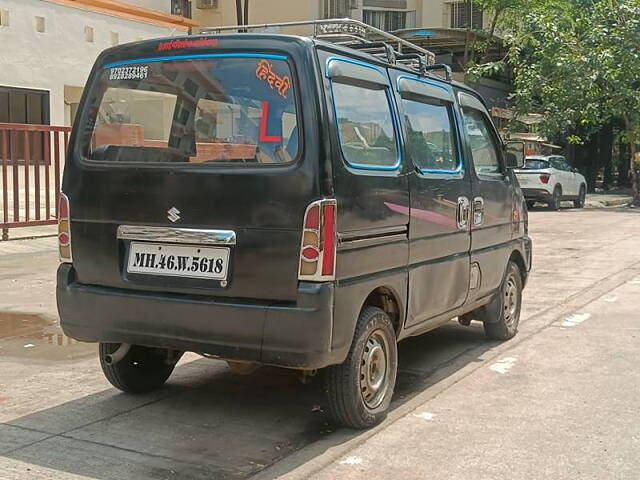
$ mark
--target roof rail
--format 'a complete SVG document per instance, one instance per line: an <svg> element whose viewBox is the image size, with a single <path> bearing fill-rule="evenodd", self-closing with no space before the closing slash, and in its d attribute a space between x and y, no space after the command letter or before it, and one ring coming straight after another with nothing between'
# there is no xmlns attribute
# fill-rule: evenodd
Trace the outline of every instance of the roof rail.
<svg viewBox="0 0 640 480"><path fill-rule="evenodd" d="M275 23L210 27L200 27L199 34L236 33L258 32L277 28L300 27L306 26L313 27L312 37L320 39L369 53L393 65L401 64L413 69L420 74L425 74L429 66L435 64L435 54L406 40L357 20L345 18L343 19L334 19L299 21Z"/></svg>

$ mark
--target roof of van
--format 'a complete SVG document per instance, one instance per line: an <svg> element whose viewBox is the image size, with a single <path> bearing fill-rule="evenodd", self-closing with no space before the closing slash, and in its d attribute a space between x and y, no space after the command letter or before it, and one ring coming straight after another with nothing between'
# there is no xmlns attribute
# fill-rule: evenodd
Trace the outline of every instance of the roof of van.
<svg viewBox="0 0 640 480"><path fill-rule="evenodd" d="M303 42L309 45L316 45L352 57L402 71L414 75L418 75L416 71L406 66L391 64L368 53L337 44L314 38L296 35L272 33L252 33L205 34L176 37L164 37L118 45L105 50L100 56L99 61L104 56L109 54L119 57L129 49L135 46L141 48L152 45L167 45L174 48L167 48L161 55L176 54L176 50L180 50L196 48L204 50L214 50L215 46L206 44L206 40L219 40L224 39L228 41L253 39L268 39L284 41L289 40L297 42ZM422 77L438 82L451 85L456 88L473 94L480 99L486 108L486 103L483 97L472 88L465 84L454 80L448 81L433 73L428 73Z"/></svg>

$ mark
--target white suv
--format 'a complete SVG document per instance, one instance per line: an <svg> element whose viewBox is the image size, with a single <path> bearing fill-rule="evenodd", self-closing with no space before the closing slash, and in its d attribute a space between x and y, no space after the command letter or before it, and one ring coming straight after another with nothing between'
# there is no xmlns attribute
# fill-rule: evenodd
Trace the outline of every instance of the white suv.
<svg viewBox="0 0 640 480"><path fill-rule="evenodd" d="M586 192L586 180L576 169L570 166L563 156L530 156L526 158L525 165L522 169L515 170L515 173L527 202L529 209L538 201L547 203L550 209L557 211L560 207L560 202L564 200L572 200L576 209L584 207Z"/></svg>

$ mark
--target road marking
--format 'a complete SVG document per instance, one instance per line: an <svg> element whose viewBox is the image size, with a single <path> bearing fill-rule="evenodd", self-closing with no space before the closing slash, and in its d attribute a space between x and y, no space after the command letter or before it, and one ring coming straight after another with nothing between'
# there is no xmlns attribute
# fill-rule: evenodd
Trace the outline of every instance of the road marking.
<svg viewBox="0 0 640 480"><path fill-rule="evenodd" d="M629 283L627 284L636 285L640 285L640 279L635 279L627 282Z"/></svg>
<svg viewBox="0 0 640 480"><path fill-rule="evenodd" d="M429 421L433 420L436 415L434 413L428 412L421 412L423 413L418 413L413 415L414 417Z"/></svg>
<svg viewBox="0 0 640 480"><path fill-rule="evenodd" d="M517 358L513 357L506 357L499 360L488 368L492 369L491 370L501 374L504 374L511 370L511 369L515 364L517 362Z"/></svg>
<svg viewBox="0 0 640 480"><path fill-rule="evenodd" d="M591 313L585 313L583 314L573 314L565 318L560 324L563 327L574 327L582 323L591 317Z"/></svg>
<svg viewBox="0 0 640 480"><path fill-rule="evenodd" d="M363 459L359 457L355 456L350 456L339 462L340 464L345 465L359 465L363 463Z"/></svg>
<svg viewBox="0 0 640 480"><path fill-rule="evenodd" d="M602 299L606 302L611 303L612 303L617 301L618 297L616 296L613 296Z"/></svg>
<svg viewBox="0 0 640 480"><path fill-rule="evenodd" d="M24 347L25 348L30 348L35 347L35 345L30 343L29 344L25 344Z"/></svg>

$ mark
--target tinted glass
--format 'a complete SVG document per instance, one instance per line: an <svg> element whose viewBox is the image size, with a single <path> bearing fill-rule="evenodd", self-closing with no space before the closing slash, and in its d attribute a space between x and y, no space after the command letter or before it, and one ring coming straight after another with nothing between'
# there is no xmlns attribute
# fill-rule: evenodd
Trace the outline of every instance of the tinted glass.
<svg viewBox="0 0 640 480"><path fill-rule="evenodd" d="M421 170L451 171L458 169L459 163L456 148L456 143L450 107L425 103L404 99L403 104L406 131L407 131L405 144L406 150L414 165Z"/></svg>
<svg viewBox="0 0 640 480"><path fill-rule="evenodd" d="M469 108L463 109L466 129L472 151L474 166L477 173L482 174L497 174L501 173L498 149L495 138L488 120L484 114L477 110Z"/></svg>
<svg viewBox="0 0 640 480"><path fill-rule="evenodd" d="M543 169L549 168L549 162L545 160L527 159L523 168L526 169L534 170Z"/></svg>
<svg viewBox="0 0 640 480"><path fill-rule="evenodd" d="M354 166L392 168L398 163L398 153L390 105L385 89L375 90L334 82L333 87L335 106L342 151L347 162Z"/></svg>
<svg viewBox="0 0 640 480"><path fill-rule="evenodd" d="M274 164L291 162L298 154L298 134L296 108L291 73L285 60L255 58L214 58L198 60L175 60L125 65L105 69L98 78L89 107L91 114L84 135L83 153L91 160L135 162L176 162L198 164Z"/></svg>

